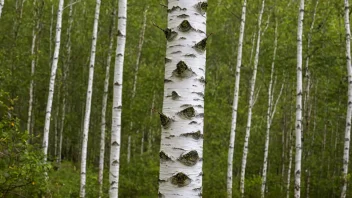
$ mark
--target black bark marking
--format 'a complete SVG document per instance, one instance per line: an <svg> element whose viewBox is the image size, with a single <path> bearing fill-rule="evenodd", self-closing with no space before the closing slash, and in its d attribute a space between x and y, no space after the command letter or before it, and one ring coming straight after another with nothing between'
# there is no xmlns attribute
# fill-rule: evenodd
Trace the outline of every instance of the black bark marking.
<svg viewBox="0 0 352 198"><path fill-rule="evenodd" d="M171 177L171 183L174 185L178 185L176 186L181 187L189 185L191 183L191 179L186 175L183 173L181 172Z"/></svg>
<svg viewBox="0 0 352 198"><path fill-rule="evenodd" d="M194 29L191 25L188 20L183 20L179 26L178 25L178 29L182 32L187 32L191 30L192 29Z"/></svg>
<svg viewBox="0 0 352 198"><path fill-rule="evenodd" d="M178 115L182 117L187 119L191 119L191 118L196 116L196 113L194 108L193 107L189 107L187 108L186 108L183 110L177 113Z"/></svg>
<svg viewBox="0 0 352 198"><path fill-rule="evenodd" d="M187 152L181 155L178 159L178 161L179 161L183 164L187 166L193 166L198 162L199 158L198 152L196 150L192 150L192 151Z"/></svg>
<svg viewBox="0 0 352 198"><path fill-rule="evenodd" d="M172 161L172 159L166 154L164 153L166 152L160 151L159 156L161 161L163 162L168 161Z"/></svg>

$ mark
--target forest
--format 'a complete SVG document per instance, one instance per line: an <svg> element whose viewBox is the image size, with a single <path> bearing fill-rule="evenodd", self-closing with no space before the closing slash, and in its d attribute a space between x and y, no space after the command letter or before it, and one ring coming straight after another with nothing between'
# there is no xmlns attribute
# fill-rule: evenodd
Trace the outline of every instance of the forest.
<svg viewBox="0 0 352 198"><path fill-rule="evenodd" d="M151 198L191 198L195 197L214 198L291 198L310 197L319 198L352 197L350 151L352 108L352 81L350 17L352 11L347 0L87 0L0 0L0 198L39 197L66 198L70 197Z"/></svg>

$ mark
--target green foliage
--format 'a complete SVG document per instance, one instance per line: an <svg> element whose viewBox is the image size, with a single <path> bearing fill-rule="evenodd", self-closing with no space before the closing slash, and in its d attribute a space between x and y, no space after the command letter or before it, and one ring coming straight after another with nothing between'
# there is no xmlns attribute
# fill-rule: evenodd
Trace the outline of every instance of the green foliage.
<svg viewBox="0 0 352 198"><path fill-rule="evenodd" d="M51 169L51 165L44 164L42 152L38 145L33 145L28 143L29 139L31 138L26 131L24 132L19 130L19 120L13 113L13 107L14 101L10 99L6 100L8 95L0 90L0 106L4 114L0 121L0 197L17 197L25 195L30 195L33 197L38 197L44 195L47 187L45 175L43 173ZM6 105L7 102L10 106Z"/></svg>

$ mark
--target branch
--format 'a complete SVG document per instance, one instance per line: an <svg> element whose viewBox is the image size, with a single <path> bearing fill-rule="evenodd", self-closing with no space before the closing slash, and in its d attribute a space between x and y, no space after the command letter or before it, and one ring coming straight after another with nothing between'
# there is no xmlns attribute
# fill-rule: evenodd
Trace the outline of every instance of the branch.
<svg viewBox="0 0 352 198"><path fill-rule="evenodd" d="M280 90L279 94L275 102L273 110L270 117L270 123L272 123L273 117L273 116L275 113L278 102L282 94L283 88L284 88L285 82L283 82L283 83Z"/></svg>
<svg viewBox="0 0 352 198"><path fill-rule="evenodd" d="M78 0L75 2L70 4L63 8L64 11L66 8L71 6L75 4L80 2L80 0Z"/></svg>

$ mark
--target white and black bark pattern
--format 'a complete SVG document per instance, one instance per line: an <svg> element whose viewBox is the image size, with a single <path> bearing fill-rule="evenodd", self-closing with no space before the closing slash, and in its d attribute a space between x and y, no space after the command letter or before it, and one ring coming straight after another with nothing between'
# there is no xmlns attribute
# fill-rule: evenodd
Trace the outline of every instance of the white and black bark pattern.
<svg viewBox="0 0 352 198"><path fill-rule="evenodd" d="M202 196L202 174L204 110L205 69L206 55L205 51L207 38L206 31L206 9L208 5L206 1L192 0L168 0L168 27L164 30L167 40L167 46L165 64L165 73L163 103L163 108L160 117L162 128L161 136L160 161L159 188L159 197L171 197L175 198L180 197L189 198Z"/></svg>
<svg viewBox="0 0 352 198"><path fill-rule="evenodd" d="M261 197L264 198L265 194L266 180L267 176L267 172L268 156L269 148L270 130L272 122L276 109L277 104L281 96L284 85L284 82L281 87L280 92L274 104L273 101L273 90L272 92L273 86L274 73L275 67L275 63L276 57L278 33L277 34L278 23L276 19L275 32L274 46L273 59L271 68L270 83L269 81L268 96L268 102L267 117L266 115L267 121L266 132L265 143L264 154L263 169L262 178L261 193Z"/></svg>
<svg viewBox="0 0 352 198"><path fill-rule="evenodd" d="M86 164L87 156L88 136L90 119L91 105L93 87L94 67L95 63L96 49L97 38L99 18L101 0L96 0L96 4L94 21L92 37L92 42L90 59L89 68L89 75L87 92L86 99L86 103L84 121L84 125L82 141L81 165L80 191L80 197L85 197L86 175Z"/></svg>
<svg viewBox="0 0 352 198"><path fill-rule="evenodd" d="M1 19L2 11L2 10L4 6L4 0L0 0L0 17Z"/></svg>
<svg viewBox="0 0 352 198"><path fill-rule="evenodd" d="M142 49L144 42L145 33L147 17L148 7L147 7L144 12L143 22L142 29L140 35L138 49L136 63L135 67L135 71L133 85L132 95L132 99L134 99L136 93L137 81L138 77L138 73L140 62L141 55L142 51Z"/></svg>
<svg viewBox="0 0 352 198"><path fill-rule="evenodd" d="M114 35L116 16L116 9L114 8L111 21L109 35L110 41L108 51L106 69L105 73L104 88L102 103L101 125L101 131L100 146L99 167L99 173L98 177L99 187L99 196L100 198L103 194L102 190L103 184L104 161L105 151L105 142L106 120L106 111L108 95L110 71L111 60L113 51Z"/></svg>
<svg viewBox="0 0 352 198"><path fill-rule="evenodd" d="M73 6L73 0L70 0L69 13L68 26L66 34L67 40L65 48L66 48L66 58L63 67L62 89L63 93L62 105L61 114L61 123L59 135L59 145L57 163L60 164L61 162L62 145L64 128L65 124L66 106L67 89L66 82L68 76L69 70L69 66L71 54L71 34L73 19L73 9L72 4Z"/></svg>
<svg viewBox="0 0 352 198"><path fill-rule="evenodd" d="M42 144L44 155L44 161L46 164L48 150L49 132L50 128L51 114L53 98L54 93L55 81L58 63L60 47L61 37L62 15L63 10L64 0L60 0L57 15L56 33L55 40L55 47L54 52L51 69L51 74L49 84L49 90L46 109L45 123L44 125L43 146Z"/></svg>
<svg viewBox="0 0 352 198"><path fill-rule="evenodd" d="M114 198L118 197L119 172L120 156L121 132L121 123L122 101L123 68L126 38L127 9L127 0L119 0L118 7L118 21L117 40L117 44L115 61L113 95L112 123L111 136L110 166L109 177L110 187L109 194L110 198Z"/></svg>
<svg viewBox="0 0 352 198"><path fill-rule="evenodd" d="M250 89L249 104L247 121L245 138L244 141L243 153L241 166L240 187L240 192L242 197L244 196L245 174L248 151L248 147L250 134L251 125L252 113L252 109L254 105L255 101L255 95L254 93L256 80L257 68L259 60L260 45L261 35L262 35L261 30L261 26L263 11L264 13L265 0L262 0L262 4L260 12L258 18L258 31L257 36L256 50L254 62L253 71L252 77L250 83Z"/></svg>
<svg viewBox="0 0 352 198"><path fill-rule="evenodd" d="M286 190L286 197L289 198L291 197L289 195L290 191L290 187L291 177L292 161L293 145L291 142L291 139L292 135L290 135L289 142L288 140L290 149L289 152L289 161L287 173L287 177Z"/></svg>
<svg viewBox="0 0 352 198"><path fill-rule="evenodd" d="M297 70L296 101L296 115L295 128L296 140L295 147L296 151L295 156L295 171L294 173L295 177L294 196L295 198L299 198L300 196L301 180L301 170L302 148L302 142L301 138L302 128L302 36L303 28L304 6L304 0L300 0L299 13L298 19L297 42Z"/></svg>
<svg viewBox="0 0 352 198"><path fill-rule="evenodd" d="M233 160L235 141L237 118L238 102L239 96L240 74L241 67L242 63L242 54L243 40L245 28L246 10L247 0L244 0L242 7L241 21L238 47L237 56L236 71L235 76L236 74L234 93L234 97L232 109L232 118L231 127L230 140L228 153L227 172L227 196L228 198L232 198L233 175ZM253 41L254 43L254 38ZM251 55L252 57L252 52Z"/></svg>
<svg viewBox="0 0 352 198"><path fill-rule="evenodd" d="M351 124L352 108L352 78L351 57L350 41L351 37L350 29L349 14L349 2L350 1L346 0L344 2L345 10L345 19L344 17L345 23L346 45L346 63L348 78L348 103L347 109L345 135L344 142L343 161L342 174L343 180L343 184L341 194L341 198L345 198L347 193L347 178L349 161L350 139Z"/></svg>

